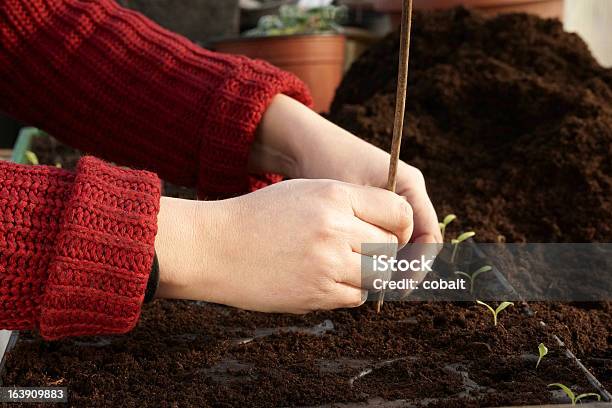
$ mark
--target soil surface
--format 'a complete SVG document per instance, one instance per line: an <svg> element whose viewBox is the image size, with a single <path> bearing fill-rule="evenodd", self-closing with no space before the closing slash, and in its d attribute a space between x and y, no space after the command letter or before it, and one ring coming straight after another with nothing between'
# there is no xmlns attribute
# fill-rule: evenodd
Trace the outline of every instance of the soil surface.
<svg viewBox="0 0 612 408"><path fill-rule="evenodd" d="M493 327L491 315L482 307L471 304L428 303L386 304L384 314L377 315L371 305L353 310L315 313L305 316L268 315L241 311L213 305L182 302L159 301L145 307L140 324L133 332L125 336L85 338L48 343L25 333L6 362L4 384L68 386L72 405L101 406L305 406L342 402L361 402L399 399L443 407L495 406L559 402L558 395L547 390L546 385L555 381L575 385L579 392L593 391L584 378L556 347L551 334L560 333L572 347L590 354L607 343L600 318L589 314L589 323L581 337L573 338L562 320L567 314L543 328L535 318L526 318L518 305L501 313L499 327ZM552 351L535 370L538 342L547 343ZM564 312L543 307L537 315Z"/></svg>
<svg viewBox="0 0 612 408"><path fill-rule="evenodd" d="M587 242L612 240L612 223L602 221L612 217L612 70L602 68L592 56L586 45L577 35L564 33L560 22L519 14L504 15L490 20L460 8L448 12L417 13L414 19L405 127L401 158L422 170L428 182L428 188L440 217L450 213L458 214L462 228L476 231L481 242ZM392 137L399 42L399 35L394 33L365 53L350 69L339 88L329 118L363 138L388 151Z"/></svg>

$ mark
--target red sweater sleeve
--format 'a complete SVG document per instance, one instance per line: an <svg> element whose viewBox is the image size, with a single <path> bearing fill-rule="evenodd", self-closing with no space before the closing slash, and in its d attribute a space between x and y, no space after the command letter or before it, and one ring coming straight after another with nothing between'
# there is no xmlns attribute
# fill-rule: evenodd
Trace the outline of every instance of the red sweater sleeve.
<svg viewBox="0 0 612 408"><path fill-rule="evenodd" d="M274 94L284 93L308 105L312 103L306 86L294 76L261 61L210 52L158 26L138 13L120 7L113 0L0 0L0 109L23 121L40 127L71 145L121 164L127 164L155 171L164 179L180 185L195 186L206 196L226 196L249 191L249 178L247 172L248 153L258 124Z"/></svg>
<svg viewBox="0 0 612 408"><path fill-rule="evenodd" d="M38 329L46 339L57 339L65 336L121 333L129 331L137 322L153 260L157 213L159 209L160 181L154 174L143 171L125 170L111 166L93 157L84 157L79 163L76 173L45 166L23 166L0 161L0 326L5 329Z"/></svg>

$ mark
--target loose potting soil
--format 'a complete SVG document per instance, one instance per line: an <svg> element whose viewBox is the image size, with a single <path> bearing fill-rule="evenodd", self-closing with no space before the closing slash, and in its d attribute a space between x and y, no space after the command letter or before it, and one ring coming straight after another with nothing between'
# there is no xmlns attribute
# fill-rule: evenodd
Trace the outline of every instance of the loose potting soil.
<svg viewBox="0 0 612 408"><path fill-rule="evenodd" d="M15 349L8 356L2 378L4 385L33 386L66 386L73 406L308 406L333 403L378 403L402 399L431 407L475 407L562 402L562 395L550 393L546 385L557 381L572 386L579 392L595 391L556 345L552 335L558 335L610 388L612 368L610 304L532 304L535 315L529 318L518 304L503 311L496 329L487 310L472 303L387 303L382 314L376 314L371 304L352 310L313 313L305 316L266 315L201 303L158 301L144 307L138 328L124 336L71 339L46 344L35 334L23 333ZM449 233L473 227L481 241L606 241L612 237L609 221L612 131L612 73L598 66L579 37L562 32L560 23L519 14L488 20L463 9L415 16L406 133L402 157L424 170L438 214L457 213L462 220ZM352 68L339 90L329 117L380 147L388 148L392 130L398 43L396 33L368 52ZM537 343L543 342L552 350L536 370Z"/></svg>
<svg viewBox="0 0 612 408"><path fill-rule="evenodd" d="M462 229L474 229L480 242L587 242L612 240L612 115L612 70L601 68L578 35L565 33L560 22L515 13L490 19L461 8L446 12L417 13L414 19L405 127L401 158L422 170L428 182L428 189L440 217L452 212L459 215ZM373 47L354 63L339 88L330 113L330 119L389 152L393 123L399 42L399 33L394 33Z"/></svg>
<svg viewBox="0 0 612 408"><path fill-rule="evenodd" d="M549 309L548 305L536 310L536 317L526 317L519 306L509 308L499 316L499 326L494 329L490 312L472 303L386 304L383 314L376 314L372 305L352 310L313 313L305 316L269 315L192 302L157 301L145 308L138 328L123 336L71 339L47 343L25 332L7 360L3 379L4 385L48 385L68 387L72 406L194 407L213 406L254 406L258 407L307 406L336 403L361 403L401 400L437 407L468 407L522 405L564 401L549 392L547 383L562 382L581 392L595 391L556 345L553 334L562 336L572 349L588 355L607 346L605 319L610 310ZM551 351L536 370L538 342L546 343ZM546 328L539 324L540 318L551 322ZM573 330L583 334L574 339Z"/></svg>

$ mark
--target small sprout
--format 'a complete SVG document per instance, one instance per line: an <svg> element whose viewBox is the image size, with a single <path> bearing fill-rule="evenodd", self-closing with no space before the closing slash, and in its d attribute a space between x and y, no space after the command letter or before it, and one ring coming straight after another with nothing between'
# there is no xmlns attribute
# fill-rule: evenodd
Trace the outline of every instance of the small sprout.
<svg viewBox="0 0 612 408"><path fill-rule="evenodd" d="M543 357L547 355L549 350L548 349L543 343L540 343L538 346L539 357L537 362L536 365L536 369L537 369Z"/></svg>
<svg viewBox="0 0 612 408"><path fill-rule="evenodd" d="M39 165L39 161L37 155L33 152L28 150L28 151L25 152L25 157L28 163L32 165Z"/></svg>
<svg viewBox="0 0 612 408"><path fill-rule="evenodd" d="M476 302L481 305L485 306L493 315L493 320L494 326L497 326L497 320L498 314L509 306L515 305L511 302L505 301L500 304L496 309L493 309L492 307L485 303L481 301L477 300Z"/></svg>
<svg viewBox="0 0 612 408"><path fill-rule="evenodd" d="M475 280L480 274L491 271L492 267L488 265L482 267L477 270L471 275L467 273L459 271L456 271L455 274L466 277L470 282L470 294L474 294L474 284Z"/></svg>
<svg viewBox="0 0 612 408"><path fill-rule="evenodd" d="M446 228L446 227L457 218L455 214L448 214L443 220L443 221L439 223L440 230L441 232L443 242L444 240Z"/></svg>
<svg viewBox="0 0 612 408"><path fill-rule="evenodd" d="M571 405L576 405L577 402L584 398L589 397L596 397L598 401L601 401L601 396L596 393L586 393L577 395L568 387L563 384L559 383L555 383L551 384L548 384L548 387L557 387L561 389L568 397L571 401Z"/></svg>
<svg viewBox="0 0 612 408"><path fill-rule="evenodd" d="M470 231L461 234L455 239L451 239L451 244L454 246L453 249L450 262L453 263L455 259L457 252L459 244L476 235L474 231Z"/></svg>

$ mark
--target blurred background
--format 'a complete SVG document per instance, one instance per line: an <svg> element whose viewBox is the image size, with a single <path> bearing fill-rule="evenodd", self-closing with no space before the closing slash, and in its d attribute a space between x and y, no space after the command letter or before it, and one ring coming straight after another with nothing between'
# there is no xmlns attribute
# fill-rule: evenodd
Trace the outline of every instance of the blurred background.
<svg viewBox="0 0 612 408"><path fill-rule="evenodd" d="M224 52L241 54L266 60L301 77L311 87L317 112L327 112L343 74L357 57L372 44L397 27L401 13L402 0L153 0L117 0L123 5L140 12L167 28L183 35L202 46ZM578 33L588 44L596 58L605 66L612 66L612 1L608 0L414 0L416 9L436 9L462 5L479 9L488 14L508 12L527 12L563 20L566 30ZM12 147L21 124L0 114L0 149Z"/></svg>

